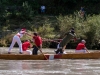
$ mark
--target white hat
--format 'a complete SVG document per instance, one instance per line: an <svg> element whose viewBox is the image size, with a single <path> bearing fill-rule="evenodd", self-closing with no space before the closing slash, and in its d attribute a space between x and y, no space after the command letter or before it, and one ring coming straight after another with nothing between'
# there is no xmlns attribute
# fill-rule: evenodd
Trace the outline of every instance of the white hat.
<svg viewBox="0 0 100 75"><path fill-rule="evenodd" d="M86 41L84 40L80 41L83 43L86 43Z"/></svg>

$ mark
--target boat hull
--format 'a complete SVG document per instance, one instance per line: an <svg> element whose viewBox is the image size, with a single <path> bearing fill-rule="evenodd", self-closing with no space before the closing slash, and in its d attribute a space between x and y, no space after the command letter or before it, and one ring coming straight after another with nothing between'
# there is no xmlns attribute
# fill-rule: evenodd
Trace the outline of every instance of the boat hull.
<svg viewBox="0 0 100 75"><path fill-rule="evenodd" d="M93 53L82 53L78 54L74 53L62 54L56 55L58 54L45 54L45 57L46 56L48 60L59 59L99 59L100 57L100 52L96 53L95 52ZM42 55L30 55L16 54L0 54L0 59L11 60L46 60L44 56L44 55L40 54Z"/></svg>

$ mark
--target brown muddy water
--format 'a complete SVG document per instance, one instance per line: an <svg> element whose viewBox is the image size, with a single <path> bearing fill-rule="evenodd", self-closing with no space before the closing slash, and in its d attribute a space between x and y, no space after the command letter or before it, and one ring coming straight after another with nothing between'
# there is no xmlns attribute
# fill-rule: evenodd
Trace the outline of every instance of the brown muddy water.
<svg viewBox="0 0 100 75"><path fill-rule="evenodd" d="M57 59L55 60L0 60L0 75L100 75L100 59ZM8 50L9 49L4 47L0 48L0 53L7 53ZM53 53L54 51L54 49L43 49L43 51L44 53L51 52ZM19 48L14 48L13 47L12 52L17 53L19 52L18 49ZM68 50L68 49L65 51L72 52L75 50Z"/></svg>

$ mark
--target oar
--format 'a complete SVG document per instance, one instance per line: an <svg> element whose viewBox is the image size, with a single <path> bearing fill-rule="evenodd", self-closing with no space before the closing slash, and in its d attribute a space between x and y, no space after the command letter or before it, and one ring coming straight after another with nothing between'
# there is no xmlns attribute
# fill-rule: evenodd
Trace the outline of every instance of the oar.
<svg viewBox="0 0 100 75"><path fill-rule="evenodd" d="M47 61L48 59L44 54L41 49L39 49L42 54L45 58Z"/></svg>
<svg viewBox="0 0 100 75"><path fill-rule="evenodd" d="M39 49L37 45L35 45L40 51L47 61L48 59L44 54L41 49Z"/></svg>

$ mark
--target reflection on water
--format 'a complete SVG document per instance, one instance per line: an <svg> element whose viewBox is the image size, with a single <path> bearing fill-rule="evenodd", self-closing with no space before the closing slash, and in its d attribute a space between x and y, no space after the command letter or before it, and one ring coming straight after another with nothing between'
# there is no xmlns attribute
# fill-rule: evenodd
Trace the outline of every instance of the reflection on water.
<svg viewBox="0 0 100 75"><path fill-rule="evenodd" d="M100 75L100 60L98 59L99 60L93 59L87 60L79 59L81 60L71 59L61 59L59 60L1 60L0 63L0 75Z"/></svg>

